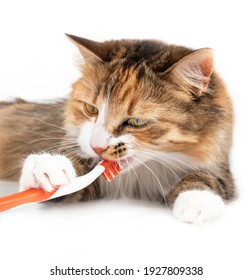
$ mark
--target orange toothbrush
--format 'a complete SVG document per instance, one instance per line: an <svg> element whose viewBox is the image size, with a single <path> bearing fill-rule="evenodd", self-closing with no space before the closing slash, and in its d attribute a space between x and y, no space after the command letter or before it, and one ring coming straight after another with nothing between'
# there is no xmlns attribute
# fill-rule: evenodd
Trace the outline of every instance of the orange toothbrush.
<svg viewBox="0 0 252 280"><path fill-rule="evenodd" d="M76 178L68 185L63 186L52 191L53 192L48 192L40 188L32 188L4 197L0 197L0 212L6 211L13 208L26 204L40 202L66 195L76 192L90 185L94 181L101 175L108 181L113 180L117 174L121 171L124 166L115 161L104 160L98 164L95 168L88 173L82 176Z"/></svg>

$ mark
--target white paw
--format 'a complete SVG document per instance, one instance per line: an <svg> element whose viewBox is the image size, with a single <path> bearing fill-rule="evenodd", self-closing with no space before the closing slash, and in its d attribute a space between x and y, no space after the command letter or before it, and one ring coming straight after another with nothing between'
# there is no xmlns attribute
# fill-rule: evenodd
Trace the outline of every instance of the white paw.
<svg viewBox="0 0 252 280"><path fill-rule="evenodd" d="M224 208L224 203L221 197L211 191L207 190L191 190L180 193L175 202L173 208L173 213L176 218L183 222L190 223L197 225L202 225L210 222L220 217Z"/></svg>
<svg viewBox="0 0 252 280"><path fill-rule="evenodd" d="M33 154L27 157L24 163L21 175L20 182L20 189L23 190L30 188L42 188L47 191L52 191L55 187L68 184L68 183L77 176L70 160L64 156L60 155L41 154L37 155Z"/></svg>

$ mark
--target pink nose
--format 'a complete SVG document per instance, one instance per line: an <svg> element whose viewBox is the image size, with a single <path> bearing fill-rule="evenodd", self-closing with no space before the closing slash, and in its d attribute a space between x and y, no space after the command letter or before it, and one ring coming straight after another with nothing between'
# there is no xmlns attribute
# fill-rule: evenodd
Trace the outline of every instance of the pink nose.
<svg viewBox="0 0 252 280"><path fill-rule="evenodd" d="M101 156L103 152L107 150L108 147L92 147L92 148L97 155L100 156Z"/></svg>

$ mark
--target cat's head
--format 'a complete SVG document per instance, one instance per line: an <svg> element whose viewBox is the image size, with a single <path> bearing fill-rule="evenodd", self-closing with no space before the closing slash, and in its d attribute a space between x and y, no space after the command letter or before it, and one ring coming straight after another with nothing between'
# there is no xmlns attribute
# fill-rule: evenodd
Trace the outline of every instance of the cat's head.
<svg viewBox="0 0 252 280"><path fill-rule="evenodd" d="M213 148L212 142L222 113L224 104L219 92L222 86L218 78L213 72L213 55L212 50L207 48L194 51L184 47L169 45L153 40L122 40L99 43L75 36L69 35L71 39L79 48L84 60L81 67L82 77L74 85L67 105L66 124L75 134L76 140L83 153L86 157L107 159L111 160L137 158L138 153L147 158L150 157L150 153L155 151L164 153L179 152L198 158L206 158Z"/></svg>

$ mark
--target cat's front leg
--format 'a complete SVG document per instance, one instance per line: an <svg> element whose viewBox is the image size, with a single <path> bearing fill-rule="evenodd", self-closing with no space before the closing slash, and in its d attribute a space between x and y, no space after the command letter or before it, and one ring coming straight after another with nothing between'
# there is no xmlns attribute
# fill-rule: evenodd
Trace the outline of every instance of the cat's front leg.
<svg viewBox="0 0 252 280"><path fill-rule="evenodd" d="M20 179L20 189L23 190L30 188L42 188L48 191L52 191L55 187L64 185L68 184L76 177L76 173L74 168L70 160L66 157L62 155L53 155L45 153L43 154L32 154L28 156L24 162Z"/></svg>
<svg viewBox="0 0 252 280"><path fill-rule="evenodd" d="M224 208L224 200L228 200L234 198L234 187L232 178L227 176L226 180L215 175L203 172L198 172L198 173L186 176L170 191L168 198L168 202L172 207L174 216L181 221L198 225L202 225L213 221L220 217Z"/></svg>

